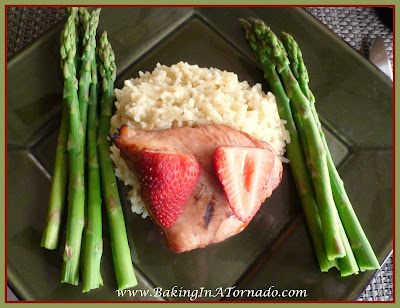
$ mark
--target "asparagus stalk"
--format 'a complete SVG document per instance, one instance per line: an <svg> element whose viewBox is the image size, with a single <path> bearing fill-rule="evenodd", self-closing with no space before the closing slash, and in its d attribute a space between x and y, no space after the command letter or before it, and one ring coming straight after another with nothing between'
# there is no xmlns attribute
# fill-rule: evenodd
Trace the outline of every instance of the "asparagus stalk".
<svg viewBox="0 0 400 308"><path fill-rule="evenodd" d="M301 51L292 37L286 33L282 33L283 46L280 48L285 48L286 54L288 57L293 74L298 81L301 89L304 95L309 99L308 74L303 60ZM339 230L346 254L343 258L338 258L338 267L342 276L346 276L354 274L358 274L359 270L356 260L352 251L342 223L339 218ZM300 138L303 144L303 148L307 162L310 166L311 162L309 147L306 143L306 138L304 128L300 116L296 113L295 122L299 132ZM316 116L318 122L316 122L318 125L319 121L318 116ZM322 133L320 125L319 127L320 133ZM323 133L320 138L324 138ZM315 115L313 115L315 121Z"/></svg>
<svg viewBox="0 0 400 308"><path fill-rule="evenodd" d="M59 240L61 220L66 199L67 189L68 184L67 180L68 176L68 152L67 147L69 131L69 116L68 118L69 111L67 102L63 100L62 115L61 124L57 142L55 162L51 185L51 187L46 224L42 235L41 246L52 251L57 248ZM61 69L63 69L65 62L64 58L62 56L61 63Z"/></svg>
<svg viewBox="0 0 400 308"><path fill-rule="evenodd" d="M338 267L340 271L342 276L347 276L353 274L358 274L359 269L356 260L352 251L346 234L341 221L340 222L340 218L338 221L340 234L344 247L346 253L345 256L337 259ZM311 158L309 149L305 139L305 131L300 118L296 112L294 117L295 125L298 130L304 154L306 158L306 164L312 169L311 162Z"/></svg>
<svg viewBox="0 0 400 308"><path fill-rule="evenodd" d="M98 85L96 56L92 56L91 77L88 112L87 145L88 177L88 199L87 226L85 232L85 252L82 271L83 283L82 291L87 292L103 285L100 268L103 249L102 232L102 219L101 206L102 202L101 195L101 185L97 146L98 128L98 112L97 114L98 104L97 89Z"/></svg>
<svg viewBox="0 0 400 308"><path fill-rule="evenodd" d="M285 49L290 62L290 66L293 74L296 78L303 93L310 102L311 99L310 94L309 83L309 79L307 69L304 62L301 50L297 43L291 35L285 32L282 32L282 42Z"/></svg>
<svg viewBox="0 0 400 308"><path fill-rule="evenodd" d="M335 203L341 220L351 245L351 247L361 271L381 268L379 263L367 238L360 224L349 199L342 181L334 163L327 144L315 106L315 98L309 87L309 80L308 73L302 55L302 53L297 43L290 34L283 32L282 37L283 43L287 50L293 73L298 81L303 94L307 97L310 102L310 108L317 126L326 152L329 174Z"/></svg>
<svg viewBox="0 0 400 308"><path fill-rule="evenodd" d="M99 69L102 80L102 93L98 145L103 193L110 230L111 244L114 266L118 289L124 289L136 286L137 282L134 271L127 236L123 212L120 201L113 163L110 157L110 144L108 137L112 112L112 106L114 99L114 83L116 76L116 70L114 53L107 37L107 33L105 31L101 37L98 50L99 58Z"/></svg>
<svg viewBox="0 0 400 308"><path fill-rule="evenodd" d="M88 39L88 36L85 36L87 29L89 24L90 14L87 10L87 9L83 7L79 7L78 10L78 18L79 16L78 23L78 30L77 34L81 37L82 37L82 46L83 46L87 43Z"/></svg>
<svg viewBox="0 0 400 308"><path fill-rule="evenodd" d="M54 168L52 179L46 224L42 235L41 246L52 251L58 246L61 220L63 212L67 191L68 181L68 152L67 147L69 132L69 121L68 117L69 111L67 102L64 101L63 103L61 124L57 142L56 153ZM69 14L74 16L75 30L79 22L79 18L76 12L77 8L69 7L68 10ZM74 61L75 68L78 65L79 61L77 52L76 54L75 52ZM64 70L65 59L63 56L61 62L61 69ZM76 46L79 42L79 38L76 34L75 39Z"/></svg>
<svg viewBox="0 0 400 308"><path fill-rule="evenodd" d="M66 239L63 257L62 278L62 282L78 285L79 280L79 262L82 238L82 233L84 225L84 205L85 201L84 180L83 134L79 112L78 89L78 83L76 77L76 70L74 60L76 49L76 41L75 20L77 11L74 9L68 19L61 36L61 47L60 51L63 63L64 91L63 95L69 110L69 138L68 142L69 162L69 184L68 201L69 201L66 231Z"/></svg>
<svg viewBox="0 0 400 308"><path fill-rule="evenodd" d="M47 249L52 250L56 249L58 245L59 239L61 219L66 199L68 171L68 153L67 149L68 135L68 115L69 111L67 105L64 101L62 112L61 126L59 131L54 168L52 179L46 224L42 235L41 246Z"/></svg>
<svg viewBox="0 0 400 308"><path fill-rule="evenodd" d="M346 254L340 234L337 210L333 199L332 190L330 183L329 174L325 150L319 132L318 128L315 122L310 109L310 104L308 100L301 91L299 84L291 71L287 57L281 48L281 44L276 36L262 21L253 19L253 28L259 40L262 40L270 49L266 50L274 63L282 79L286 92L292 103L292 108L301 118L302 124L304 128L306 140L309 150L311 164L312 168L309 171L311 175L317 198L327 256L330 261L342 257Z"/></svg>
<svg viewBox="0 0 400 308"><path fill-rule="evenodd" d="M75 17L75 38L76 52L74 57L74 61L76 72L80 72L80 58L81 50L80 40L81 36L80 29L80 24L79 9L76 7L68 7L68 12L70 15L75 11L74 15Z"/></svg>
<svg viewBox="0 0 400 308"><path fill-rule="evenodd" d="M99 20L100 11L101 9L94 10L90 16L86 9L81 7L79 10L81 23L84 30L82 41L83 51L81 61L81 65L78 94L81 119L84 136L86 136L87 117L87 113L89 97L89 92L91 73L91 69L92 59L95 55L96 37L96 33ZM84 142L85 145L85 139Z"/></svg>
<svg viewBox="0 0 400 308"><path fill-rule="evenodd" d="M347 195L344 186L343 182L338 176L334 175L334 177L331 181L333 191L339 214L345 228L351 247L361 271L380 269L380 264L365 234ZM333 168L334 165L329 164L330 173L335 175L336 168Z"/></svg>
<svg viewBox="0 0 400 308"><path fill-rule="evenodd" d="M337 259L338 264L338 268L341 274L341 276L348 276L354 274L358 274L359 272L359 268L356 260L352 250L347 236L342 223L339 219L339 227L340 233L344 246L345 252L346 250L346 254L344 257L340 258Z"/></svg>
<svg viewBox="0 0 400 308"><path fill-rule="evenodd" d="M325 251L325 246L322 234L322 228L314 190L308 171L305 164L305 160L291 110L290 107L290 100L286 94L277 72L275 66L264 51L269 48L262 41L258 41L252 29L251 25L248 21L241 19L241 22L245 31L245 35L256 57L260 62L264 72L264 76L269 84L272 92L275 94L277 100L278 112L281 118L286 121L285 126L290 135L290 143L287 144L287 152L296 186L309 229L315 252L321 271L326 272L331 268L337 266L336 262L328 260Z"/></svg>

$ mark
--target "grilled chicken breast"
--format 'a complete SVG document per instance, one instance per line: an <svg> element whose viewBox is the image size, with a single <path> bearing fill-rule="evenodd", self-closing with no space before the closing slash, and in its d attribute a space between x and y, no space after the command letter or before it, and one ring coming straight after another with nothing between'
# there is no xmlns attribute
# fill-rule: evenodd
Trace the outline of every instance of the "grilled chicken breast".
<svg viewBox="0 0 400 308"><path fill-rule="evenodd" d="M165 238L169 249L175 252L182 252L206 246L210 244L220 242L231 236L241 232L248 225L237 219L230 207L220 182L214 171L213 156L217 148L223 145L267 148L273 151L270 145L243 132L221 125L201 125L193 128L185 127L162 130L134 130L126 126L121 127L118 134L113 136L113 141L120 150L120 154L130 169L135 174L140 152L144 150L163 151L193 155L201 166L201 173L198 181L190 197L182 214L171 227L165 228L155 220L148 206L148 210L153 221L158 227ZM277 156L267 185L266 197L270 196L275 188L279 185L282 175L282 163Z"/></svg>

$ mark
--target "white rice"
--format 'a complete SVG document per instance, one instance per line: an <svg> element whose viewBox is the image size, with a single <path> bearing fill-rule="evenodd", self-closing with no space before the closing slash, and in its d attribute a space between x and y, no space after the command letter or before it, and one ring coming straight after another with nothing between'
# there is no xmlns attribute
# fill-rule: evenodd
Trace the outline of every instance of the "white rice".
<svg viewBox="0 0 400 308"><path fill-rule="evenodd" d="M268 142L279 156L283 157L286 143L290 141L288 132L284 128L284 122L279 118L275 98L272 93L264 93L260 84L256 84L252 87L245 81L239 82L237 74L213 68L201 68L197 65L190 65L184 61L169 67L160 64L151 72L139 72L139 78L125 80L123 89L115 89L116 100L116 113L111 120L111 133L115 133L124 123L134 129L166 129L174 127L188 126L192 127L197 124L221 124L244 131L257 138ZM148 214L145 205L140 196L139 184L137 179L127 166L119 154L119 150L113 144L111 157L116 166L115 170L116 176L133 188L129 191L128 198L132 204L131 208L134 213L142 214L144 219Z"/></svg>

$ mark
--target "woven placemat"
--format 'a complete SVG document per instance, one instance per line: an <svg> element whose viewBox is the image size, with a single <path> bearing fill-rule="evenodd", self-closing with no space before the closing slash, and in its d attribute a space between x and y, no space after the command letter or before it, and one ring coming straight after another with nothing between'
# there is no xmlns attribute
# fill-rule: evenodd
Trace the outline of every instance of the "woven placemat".
<svg viewBox="0 0 400 308"><path fill-rule="evenodd" d="M68 15L66 8L48 7L7 7L7 57L9 58L25 47Z"/></svg>
<svg viewBox="0 0 400 308"><path fill-rule="evenodd" d="M376 35L382 36L388 50L389 58L393 61L393 32L391 26L393 16L390 11L367 7L314 7L305 9L307 10L343 39L363 56L368 58L369 47ZM48 7L7 7L7 58L9 59L14 55L67 16L67 10L64 8ZM372 280L358 300L361 301L393 301L393 258L389 257L381 269Z"/></svg>
<svg viewBox="0 0 400 308"><path fill-rule="evenodd" d="M376 36L381 36L385 43L391 63L393 63L393 13L391 8L355 7L314 7L305 9L312 14L362 55L368 59L369 53L369 49L373 41Z"/></svg>
<svg viewBox="0 0 400 308"><path fill-rule="evenodd" d="M394 257L390 256L381 269L372 280L371 282L364 291L362 295L359 297L358 301L393 301L393 258Z"/></svg>

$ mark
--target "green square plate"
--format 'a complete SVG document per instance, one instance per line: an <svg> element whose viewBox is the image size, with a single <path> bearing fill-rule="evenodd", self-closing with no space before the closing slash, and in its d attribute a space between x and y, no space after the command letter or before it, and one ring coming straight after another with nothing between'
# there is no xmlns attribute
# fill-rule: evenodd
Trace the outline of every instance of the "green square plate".
<svg viewBox="0 0 400 308"><path fill-rule="evenodd" d="M7 74L7 282L21 299L44 301L76 301L189 300L188 296L170 293L160 297L153 289L166 290L213 290L212 294L204 291L197 300L263 300L332 301L355 300L375 272L366 272L342 279L336 269L326 273L320 273L288 165L286 165L282 183L262 208L245 231L219 244L181 254L169 252L162 238L149 220L130 213L126 195L127 188L120 186L129 230L129 237L134 240L136 253L134 261L139 284L134 290L143 290L135 295L118 296L110 252L109 236L105 227L102 268L104 288L81 294L81 288L60 283L62 249L50 251L40 248L40 240L45 220L61 109L62 82L59 64L59 37L62 27L62 22L8 62ZM138 76L139 71L152 70L158 62L168 65L181 61L236 72L241 80L247 80L251 85L258 82L267 90L261 71L255 61L244 37L238 17L255 17L263 19L276 33L284 30L294 35L303 50L319 112L329 144L359 219L380 261L384 261L391 251L393 242L393 140L392 83L370 63L301 8L238 7L230 8L148 7L108 7L102 9L99 32L107 31L116 55L118 71L117 87L121 87L124 79ZM273 290L294 289L307 289L307 297L280 298L247 296L238 292L222 297L219 291L228 288L232 290L264 290L269 288Z"/></svg>

